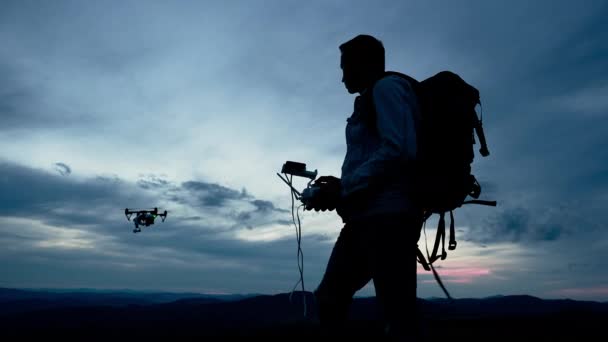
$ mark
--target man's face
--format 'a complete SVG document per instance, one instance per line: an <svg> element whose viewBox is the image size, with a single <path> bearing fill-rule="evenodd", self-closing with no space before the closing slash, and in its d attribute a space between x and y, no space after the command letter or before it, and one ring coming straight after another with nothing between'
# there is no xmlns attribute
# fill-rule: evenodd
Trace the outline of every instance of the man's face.
<svg viewBox="0 0 608 342"><path fill-rule="evenodd" d="M350 94L354 94L363 90L363 77L360 66L358 66L356 62L342 54L341 59L340 66L342 70L342 80L347 90Z"/></svg>

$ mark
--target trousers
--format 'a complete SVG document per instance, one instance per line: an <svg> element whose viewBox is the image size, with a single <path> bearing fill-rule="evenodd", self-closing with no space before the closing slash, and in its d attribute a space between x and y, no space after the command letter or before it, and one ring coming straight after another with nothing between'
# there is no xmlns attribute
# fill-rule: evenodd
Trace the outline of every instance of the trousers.
<svg viewBox="0 0 608 342"><path fill-rule="evenodd" d="M371 280L373 281L376 297L384 323L386 336L397 338L416 333L418 324L417 289L417 263L416 254L423 218L422 212L411 213L387 214L370 217L346 223L341 230L331 254L322 280L314 291L321 328L324 333L330 335L343 333L343 328L347 320L354 295Z"/></svg>

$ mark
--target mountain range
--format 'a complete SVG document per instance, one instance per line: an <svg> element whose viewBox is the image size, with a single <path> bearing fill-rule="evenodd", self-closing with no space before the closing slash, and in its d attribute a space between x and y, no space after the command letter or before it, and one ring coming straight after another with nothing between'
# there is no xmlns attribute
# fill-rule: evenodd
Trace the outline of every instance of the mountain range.
<svg viewBox="0 0 608 342"><path fill-rule="evenodd" d="M208 338L223 339L234 337L257 337L276 340L312 340L320 335L314 300L310 292L283 293L274 295L255 294L227 295L158 292L77 290L31 290L0 288L0 336L12 338L49 338L85 340L176 340ZM451 300L434 298L418 300L422 321L422 328L429 340L450 339L481 340L491 339L589 337L599 336L608 323L608 303L568 300L550 300L522 295L518 296L497 296L486 298L468 298ZM382 335L382 326L375 297L356 297L351 308L349 322L343 333L351 338L379 339Z"/></svg>

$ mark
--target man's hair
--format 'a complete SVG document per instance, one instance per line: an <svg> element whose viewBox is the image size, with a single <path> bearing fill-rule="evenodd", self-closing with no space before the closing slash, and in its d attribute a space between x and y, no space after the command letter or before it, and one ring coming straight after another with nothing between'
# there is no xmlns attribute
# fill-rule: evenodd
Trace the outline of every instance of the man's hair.
<svg viewBox="0 0 608 342"><path fill-rule="evenodd" d="M368 66L377 71L385 71L385 50L382 42L373 36L361 34L338 46L342 54L347 56L347 59L355 62L360 65Z"/></svg>

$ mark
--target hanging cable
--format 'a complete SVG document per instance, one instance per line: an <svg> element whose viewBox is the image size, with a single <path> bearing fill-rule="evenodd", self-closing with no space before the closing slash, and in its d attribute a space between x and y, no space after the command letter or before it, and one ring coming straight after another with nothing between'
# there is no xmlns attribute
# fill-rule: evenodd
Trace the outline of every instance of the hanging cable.
<svg viewBox="0 0 608 342"><path fill-rule="evenodd" d="M285 175L288 180L288 184L292 190L291 191L291 206L292 220L296 230L297 250L297 260L300 277L294 286L289 297L291 303L293 294L299 285L301 285L302 291L303 302L304 310L304 316L307 316L307 307L305 294L304 275L303 277L304 269L304 259L303 252L301 248L301 239L302 235L301 222L299 215L299 210L302 206L295 207L295 199L299 197L292 185L293 176Z"/></svg>

